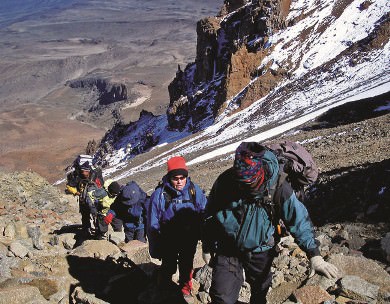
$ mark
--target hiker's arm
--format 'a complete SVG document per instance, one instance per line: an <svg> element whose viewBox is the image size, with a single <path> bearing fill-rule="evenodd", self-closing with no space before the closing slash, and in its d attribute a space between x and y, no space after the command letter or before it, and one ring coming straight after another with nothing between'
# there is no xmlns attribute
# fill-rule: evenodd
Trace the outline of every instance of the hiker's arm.
<svg viewBox="0 0 390 304"><path fill-rule="evenodd" d="M218 193L218 181L216 181L213 186L210 192L205 209L204 219L202 227L202 252L208 254L215 251L215 238L216 240L215 233L215 222L214 217L218 208L218 199L217 201Z"/></svg>
<svg viewBox="0 0 390 304"><path fill-rule="evenodd" d="M150 199L150 204L148 209L147 224L147 235L149 242L149 249L150 255L154 258L161 258L161 251L163 244L161 244L160 227L159 217L160 211L160 200L163 196L160 189L156 189L153 193Z"/></svg>
<svg viewBox="0 0 390 304"><path fill-rule="evenodd" d="M159 233L160 229L160 222L159 218L160 208L160 201L163 197L163 195L161 195L161 190L159 189L152 194L150 201L150 205L149 207L148 216L149 230L152 231Z"/></svg>
<svg viewBox="0 0 390 304"><path fill-rule="evenodd" d="M107 213L105 217L103 219L104 221L107 225L111 223L114 217L115 219L116 215L116 214L114 210L110 209Z"/></svg>
<svg viewBox="0 0 390 304"><path fill-rule="evenodd" d="M70 193L74 195L78 195L79 193L76 187L70 186L71 185L66 185L66 190L69 194Z"/></svg>
<svg viewBox="0 0 390 304"><path fill-rule="evenodd" d="M293 192L292 195L284 202L282 212L282 217L289 231L294 237L298 245L307 253L309 257L320 255L318 247L315 240L314 229L307 210L305 206L297 199Z"/></svg>

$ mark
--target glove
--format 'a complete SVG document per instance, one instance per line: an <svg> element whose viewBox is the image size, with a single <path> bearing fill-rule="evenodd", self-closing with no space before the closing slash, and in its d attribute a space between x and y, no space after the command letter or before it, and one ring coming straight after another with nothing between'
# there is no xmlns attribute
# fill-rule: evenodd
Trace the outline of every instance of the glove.
<svg viewBox="0 0 390 304"><path fill-rule="evenodd" d="M111 213L110 213L106 215L103 219L106 224L109 225L112 221L114 217L115 216Z"/></svg>
<svg viewBox="0 0 390 304"><path fill-rule="evenodd" d="M203 261L204 259L205 264L209 265L211 259L211 255L212 254L203 252L202 255Z"/></svg>
<svg viewBox="0 0 390 304"><path fill-rule="evenodd" d="M313 276L314 275L316 271L325 275L329 279L333 278L337 278L339 276L338 269L337 267L325 261L324 260L321 256L315 256L310 259L310 261L311 271L309 277L309 278Z"/></svg>

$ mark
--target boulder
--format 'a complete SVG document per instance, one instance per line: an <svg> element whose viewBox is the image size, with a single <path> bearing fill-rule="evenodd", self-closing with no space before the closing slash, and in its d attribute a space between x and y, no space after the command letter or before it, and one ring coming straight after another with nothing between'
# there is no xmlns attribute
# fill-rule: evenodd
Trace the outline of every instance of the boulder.
<svg viewBox="0 0 390 304"><path fill-rule="evenodd" d="M11 243L9 249L16 257L24 258L29 253L29 249L27 248L22 244L18 241L15 241Z"/></svg>
<svg viewBox="0 0 390 304"><path fill-rule="evenodd" d="M149 256L148 244L142 242L137 240L133 240L127 243L123 243L119 245L120 250L126 254L127 258L137 265L150 263L151 261L150 254Z"/></svg>
<svg viewBox="0 0 390 304"><path fill-rule="evenodd" d="M370 302L377 299L378 296L379 286L371 284L357 276L346 276L340 280L341 288L341 295L349 298L353 300L362 301L366 301Z"/></svg>
<svg viewBox="0 0 390 304"><path fill-rule="evenodd" d="M74 256L81 257L87 257L99 259L104 260L109 256L114 257L120 255L121 251L117 246L113 244L108 241L102 240L87 240L81 245L70 252L69 254Z"/></svg>
<svg viewBox="0 0 390 304"><path fill-rule="evenodd" d="M356 276L361 278L369 283L379 286L381 292L388 293L390 292L390 275L378 264L373 260L362 257L347 256L341 255L333 255L328 261L336 266L344 275Z"/></svg>
<svg viewBox="0 0 390 304"><path fill-rule="evenodd" d="M0 289L0 304L21 304L30 303L39 304L48 303L41 294L38 288L33 286L25 285L18 285L16 286L8 287Z"/></svg>
<svg viewBox="0 0 390 304"><path fill-rule="evenodd" d="M296 298L298 302L308 304L315 304L322 303L326 301L329 301L333 300L333 297L325 291L325 290L318 286L303 286L303 287L296 290L295 290L293 294L295 298Z"/></svg>
<svg viewBox="0 0 390 304"><path fill-rule="evenodd" d="M113 231L109 233L109 241L115 244L116 245L120 244L120 243L124 242L125 238L125 234L124 231Z"/></svg>
<svg viewBox="0 0 390 304"><path fill-rule="evenodd" d="M72 250L76 242L75 235L72 233L63 233L65 234L60 234L58 237L58 243L63 245L64 248L68 250Z"/></svg>

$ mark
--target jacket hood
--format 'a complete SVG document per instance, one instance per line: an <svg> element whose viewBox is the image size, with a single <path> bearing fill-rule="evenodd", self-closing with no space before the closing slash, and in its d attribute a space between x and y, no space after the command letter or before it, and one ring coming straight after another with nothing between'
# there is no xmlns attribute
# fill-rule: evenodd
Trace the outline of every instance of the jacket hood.
<svg viewBox="0 0 390 304"><path fill-rule="evenodd" d="M126 205L132 205L136 203L140 200L141 196L141 193L139 188L136 183L132 182L125 185L122 190L121 197L121 202Z"/></svg>
<svg viewBox="0 0 390 304"><path fill-rule="evenodd" d="M265 181L268 187L276 183L279 170L279 164L276 156L270 151L266 151L263 157L264 162L267 166L266 170L267 172L266 176L267 180Z"/></svg>

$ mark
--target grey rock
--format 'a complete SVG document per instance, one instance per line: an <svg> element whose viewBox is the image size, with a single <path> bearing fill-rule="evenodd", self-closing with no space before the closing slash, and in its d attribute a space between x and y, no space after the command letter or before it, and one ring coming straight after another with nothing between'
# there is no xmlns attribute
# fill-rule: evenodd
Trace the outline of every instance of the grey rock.
<svg viewBox="0 0 390 304"><path fill-rule="evenodd" d="M137 240L133 240L127 243L122 243L119 247L121 251L125 253L127 258L131 260L135 265L147 264L151 262L151 259L149 254L148 245L145 243L141 242Z"/></svg>
<svg viewBox="0 0 390 304"><path fill-rule="evenodd" d="M41 234L40 227L38 226L28 226L27 229L28 234L32 240L33 244L33 247L36 249L41 250L43 249L43 245L41 239Z"/></svg>
<svg viewBox="0 0 390 304"><path fill-rule="evenodd" d="M8 247L2 243L0 243L0 259L6 256L8 251Z"/></svg>
<svg viewBox="0 0 390 304"><path fill-rule="evenodd" d="M371 301L377 299L378 293L380 287L376 285L371 284L359 277L355 276L346 276L340 280L341 285L341 295L350 298L354 300Z"/></svg>
<svg viewBox="0 0 390 304"><path fill-rule="evenodd" d="M384 256L389 264L390 262L390 232L388 232L381 240L381 248L383 252Z"/></svg>
<svg viewBox="0 0 390 304"><path fill-rule="evenodd" d="M339 255L335 255L330 257L331 258L327 261L337 266L343 276L350 275L357 276L366 281L372 284L376 285L380 287L381 292L390 292L390 275L378 264L373 260L362 257L358 257Z"/></svg>
<svg viewBox="0 0 390 304"><path fill-rule="evenodd" d="M58 243L63 245L64 248L68 250L72 250L73 249L76 242L75 235L72 233L66 233L58 236Z"/></svg>
<svg viewBox="0 0 390 304"><path fill-rule="evenodd" d="M206 265L204 265L200 270L196 272L195 276L195 280L197 280L204 291L209 292L209 290L211 286L212 273L212 269L210 266Z"/></svg>
<svg viewBox="0 0 390 304"><path fill-rule="evenodd" d="M9 223L5 226L4 231L4 235L7 239L8 238L12 240L14 239L16 235L16 231L15 226L13 222L12 222L10 223Z"/></svg>
<svg viewBox="0 0 390 304"><path fill-rule="evenodd" d="M125 238L125 235L123 231L119 231L117 232L114 231L110 232L108 237L110 242L114 243L116 245L121 244L119 243L124 242Z"/></svg>
<svg viewBox="0 0 390 304"><path fill-rule="evenodd" d="M115 245L107 241L103 240L86 240L83 244L73 250L68 254L80 257L90 257L104 260L109 256L113 257L121 253L120 249Z"/></svg>
<svg viewBox="0 0 390 304"><path fill-rule="evenodd" d="M29 249L27 248L22 244L18 241L15 241L10 244L9 250L17 257L23 258L27 256L29 252Z"/></svg>
<svg viewBox="0 0 390 304"><path fill-rule="evenodd" d="M17 266L19 262L19 259L15 257L11 257L5 256L7 257L2 257L0 260L0 282L7 280L7 279L12 277L11 270L11 268L13 268Z"/></svg>
<svg viewBox="0 0 390 304"><path fill-rule="evenodd" d="M75 289L71 295L70 299L71 297L70 303L75 303L102 304L107 304L109 303L95 297L95 295L86 292L79 286L75 288Z"/></svg>
<svg viewBox="0 0 390 304"><path fill-rule="evenodd" d="M312 277L307 280L306 285L319 286L325 290L329 290L328 289L336 284L337 278L328 279L326 276L316 274Z"/></svg>
<svg viewBox="0 0 390 304"><path fill-rule="evenodd" d="M282 272L280 271L276 271L273 276L272 281L272 285L270 285L274 288L278 286L284 282L284 276Z"/></svg>
<svg viewBox="0 0 390 304"><path fill-rule="evenodd" d="M198 297L201 303L202 303L206 304L211 303L211 299L209 294L206 292L203 291L198 293Z"/></svg>

